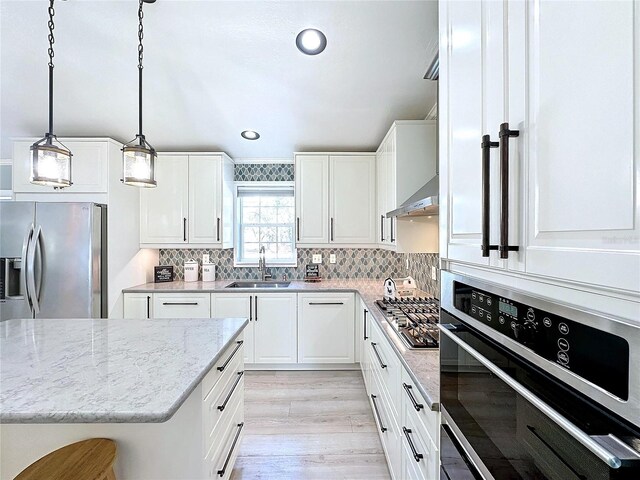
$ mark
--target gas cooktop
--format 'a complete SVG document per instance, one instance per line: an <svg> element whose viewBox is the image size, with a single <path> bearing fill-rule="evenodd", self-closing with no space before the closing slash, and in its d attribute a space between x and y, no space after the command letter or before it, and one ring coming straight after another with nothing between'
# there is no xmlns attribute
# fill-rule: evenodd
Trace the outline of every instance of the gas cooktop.
<svg viewBox="0 0 640 480"><path fill-rule="evenodd" d="M439 300L432 297L404 297L406 298L376 300L376 304L403 341L411 349L432 348L439 348L439 330L437 325L439 321Z"/></svg>

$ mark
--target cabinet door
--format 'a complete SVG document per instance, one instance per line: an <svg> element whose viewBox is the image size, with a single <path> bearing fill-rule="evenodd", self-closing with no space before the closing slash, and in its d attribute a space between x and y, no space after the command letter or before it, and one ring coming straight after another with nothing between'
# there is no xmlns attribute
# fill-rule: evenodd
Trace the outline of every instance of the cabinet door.
<svg viewBox="0 0 640 480"><path fill-rule="evenodd" d="M336 243L371 244L376 243L375 237L376 233L375 155L353 155L335 156L331 155L330 160L330 209L330 241Z"/></svg>
<svg viewBox="0 0 640 480"><path fill-rule="evenodd" d="M187 239L188 175L188 155L158 155L156 162L156 173L157 187L141 189L140 194L140 242L144 244L161 244L165 243L180 244L187 244Z"/></svg>
<svg viewBox="0 0 640 480"><path fill-rule="evenodd" d="M329 205L328 197L329 191L329 157L325 155L295 155L295 188L297 233L296 231L297 244L306 244L329 243L329 215L328 211Z"/></svg>
<svg viewBox="0 0 640 480"><path fill-rule="evenodd" d="M298 326L299 332L298 339L298 363L354 363L355 359L354 350L354 294L299 294L298 317Z"/></svg>
<svg viewBox="0 0 640 480"><path fill-rule="evenodd" d="M60 140L72 151L72 179L73 185L67 188L59 190L54 190L50 187L41 186L30 183L31 159L30 146L38 139L31 141L18 141L14 143L13 160L13 193L31 192L64 194L62 193L84 193L107 192L108 176L108 141L72 141Z"/></svg>
<svg viewBox="0 0 640 480"><path fill-rule="evenodd" d="M640 13L637 3L600 1L584 2L534 2L515 3L509 7L509 21L510 79L524 94L512 96L509 120L512 129L520 129L520 137L511 140L513 149L525 151L528 174L526 205L523 213L527 220L526 247L526 271L533 274L602 286L637 294L640 289L640 216L637 187L640 183L640 103L638 82L640 41Z"/></svg>
<svg viewBox="0 0 640 480"><path fill-rule="evenodd" d="M386 171L386 167L385 144L382 144L376 155L376 183L377 205L377 215L376 219L377 235L377 243L384 245L388 242L390 232L387 226L388 222L386 217L387 207L387 191L388 179Z"/></svg>
<svg viewBox="0 0 640 480"><path fill-rule="evenodd" d="M190 156L188 160L188 190L189 194L188 237L189 244L213 244L222 242L222 171L222 159L220 155L204 156Z"/></svg>
<svg viewBox="0 0 640 480"><path fill-rule="evenodd" d="M153 296L153 314L154 318L211 318L210 305L210 294L204 293L169 293L165 294L155 293Z"/></svg>
<svg viewBox="0 0 640 480"><path fill-rule="evenodd" d="M247 318L251 321L243 331L244 335L244 359L245 363L254 363L254 331L253 312L255 295L236 293L214 293L212 296L212 304L211 309L213 318L238 317Z"/></svg>
<svg viewBox="0 0 640 480"><path fill-rule="evenodd" d="M153 318L152 309L152 294L140 293L124 293L124 305L123 318L130 319Z"/></svg>
<svg viewBox="0 0 640 480"><path fill-rule="evenodd" d="M259 294L255 296L254 311L255 345L254 350L255 354L254 363L297 363L297 294L285 293L277 294Z"/></svg>

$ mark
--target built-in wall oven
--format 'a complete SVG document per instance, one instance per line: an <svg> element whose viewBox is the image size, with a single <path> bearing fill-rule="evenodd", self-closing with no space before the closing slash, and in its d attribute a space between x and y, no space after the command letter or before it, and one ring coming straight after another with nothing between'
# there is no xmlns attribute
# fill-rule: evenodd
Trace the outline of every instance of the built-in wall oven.
<svg viewBox="0 0 640 480"><path fill-rule="evenodd" d="M440 327L442 432L441 441L442 480L491 479L547 479L551 480L640 479L640 327L622 320L551 302L479 280L443 271Z"/></svg>

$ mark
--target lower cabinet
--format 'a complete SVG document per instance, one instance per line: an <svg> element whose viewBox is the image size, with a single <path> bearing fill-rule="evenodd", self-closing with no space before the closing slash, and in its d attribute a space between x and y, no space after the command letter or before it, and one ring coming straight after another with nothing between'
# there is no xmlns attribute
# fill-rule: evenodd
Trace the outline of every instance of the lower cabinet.
<svg viewBox="0 0 640 480"><path fill-rule="evenodd" d="M124 295L124 303L123 318L130 319L151 318L153 317L152 310L152 295L145 293L128 293Z"/></svg>
<svg viewBox="0 0 640 480"><path fill-rule="evenodd" d="M172 293L164 294L157 293L153 295L153 318L211 318L210 299L210 294L206 293L184 293L176 294Z"/></svg>
<svg viewBox="0 0 640 480"><path fill-rule="evenodd" d="M298 363L326 364L337 363L355 363L355 338L354 309L355 297L353 293L337 293L333 294L321 293L306 293L298 295Z"/></svg>
<svg viewBox="0 0 640 480"><path fill-rule="evenodd" d="M275 293L273 294L256 294L255 299L254 320L253 324L255 341L254 346L254 363L273 364L291 364L297 362L297 293Z"/></svg>
<svg viewBox="0 0 640 480"><path fill-rule="evenodd" d="M244 330L244 359L245 363L254 363L254 332L253 317L254 299L255 295L251 295L242 293L213 293L211 296L211 315L213 318L234 317L248 318L250 321Z"/></svg>

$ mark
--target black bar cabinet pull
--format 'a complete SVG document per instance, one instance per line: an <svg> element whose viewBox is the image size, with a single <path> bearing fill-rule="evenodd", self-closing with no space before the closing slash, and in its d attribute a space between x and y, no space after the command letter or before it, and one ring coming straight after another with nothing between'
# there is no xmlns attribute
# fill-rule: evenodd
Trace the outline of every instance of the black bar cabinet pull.
<svg viewBox="0 0 640 480"><path fill-rule="evenodd" d="M372 342L371 345L378 360L380 364L380 367L384 369L388 367L387 366L386 363L385 365L376 347L377 343Z"/></svg>
<svg viewBox="0 0 640 480"><path fill-rule="evenodd" d="M499 142L492 142L489 135L483 135L481 144L482 154L482 241L481 248L483 257L489 257L490 250L498 250L498 245L490 245L490 148L496 148L500 145Z"/></svg>
<svg viewBox="0 0 640 480"><path fill-rule="evenodd" d="M300 241L300 219L298 216L296 219L296 226L297 240Z"/></svg>
<svg viewBox="0 0 640 480"><path fill-rule="evenodd" d="M241 380L243 375L244 375L244 371L240 371L242 372L237 372L237 378L233 385L222 404L223 405L218 405L217 408L220 411L224 411L228 402L232 396L234 392Z"/></svg>
<svg viewBox="0 0 640 480"><path fill-rule="evenodd" d="M219 243L220 239L221 221L221 219L219 218L217 218L217 240Z"/></svg>
<svg viewBox="0 0 640 480"><path fill-rule="evenodd" d="M183 241L186 242L187 240L187 217L183 218Z"/></svg>
<svg viewBox="0 0 640 480"><path fill-rule="evenodd" d="M224 371L227 366L232 359L238 351L242 345L243 344L243 340L241 340L236 342L237 344L233 351L232 351L230 356L227 359L221 366L217 367L217 370L221 372Z"/></svg>
<svg viewBox="0 0 640 480"><path fill-rule="evenodd" d="M417 462L424 458L423 454L418 453L411 439L410 435L412 432L412 430L407 428L403 426L403 432L408 442L414 458Z"/></svg>
<svg viewBox="0 0 640 480"><path fill-rule="evenodd" d="M334 241L334 221L333 216L330 220L330 240L333 241Z"/></svg>
<svg viewBox="0 0 640 480"><path fill-rule="evenodd" d="M500 126L499 138L500 136L500 167L501 189L501 210L499 256L504 259L508 258L510 251L519 251L519 246L509 246L509 138L519 136L519 130L509 130L509 123L502 123Z"/></svg>
<svg viewBox="0 0 640 480"><path fill-rule="evenodd" d="M250 311L250 315L249 319L250 321L253 320L253 296L251 296L249 297Z"/></svg>
<svg viewBox="0 0 640 480"><path fill-rule="evenodd" d="M163 302L163 305L168 305L187 306L197 306L198 304L198 302Z"/></svg>
<svg viewBox="0 0 640 480"><path fill-rule="evenodd" d="M424 404L418 403L413 395L412 390L412 386L405 383L403 383L403 387L410 399L416 411L419 411L424 408Z"/></svg>
<svg viewBox="0 0 640 480"><path fill-rule="evenodd" d="M222 469L217 471L217 473L220 477L224 477L227 468L234 450L240 436L242 429L245 423L243 422L236 425L238 429L235 436L229 451L227 455Z"/></svg>
<svg viewBox="0 0 640 480"><path fill-rule="evenodd" d="M345 303L341 302L309 302L309 305L342 305Z"/></svg>
<svg viewBox="0 0 640 480"><path fill-rule="evenodd" d="M367 335L367 318L368 310L366 309L364 309L363 316L363 320L364 326L363 331L364 335L364 339L365 341L369 338Z"/></svg>
<svg viewBox="0 0 640 480"><path fill-rule="evenodd" d="M394 218L391 218L390 221L390 240L393 244L396 240L396 239L394 235Z"/></svg>
<svg viewBox="0 0 640 480"><path fill-rule="evenodd" d="M369 396L371 397L374 408L375 413L379 423L381 432L383 432L383 433L387 431L387 428L383 426L381 417L380 416L376 401L377 396L372 394Z"/></svg>
<svg viewBox="0 0 640 480"><path fill-rule="evenodd" d="M150 305L151 297L149 296L147 296L146 311L147 309L147 318L150 318Z"/></svg>
<svg viewBox="0 0 640 480"><path fill-rule="evenodd" d="M258 296L256 295L254 299L255 305L254 312L254 320L257 321L258 321Z"/></svg>
<svg viewBox="0 0 640 480"><path fill-rule="evenodd" d="M384 222L385 216L383 215L381 215L381 240L383 243L385 239L384 236Z"/></svg>

